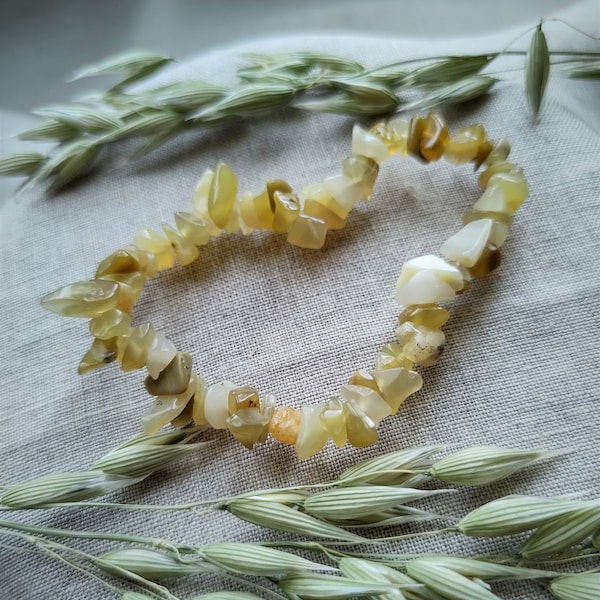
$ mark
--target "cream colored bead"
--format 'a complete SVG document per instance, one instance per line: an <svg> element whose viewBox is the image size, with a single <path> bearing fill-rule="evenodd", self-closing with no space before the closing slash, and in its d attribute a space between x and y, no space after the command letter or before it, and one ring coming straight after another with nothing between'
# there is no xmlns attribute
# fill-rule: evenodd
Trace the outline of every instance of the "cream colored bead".
<svg viewBox="0 0 600 600"><path fill-rule="evenodd" d="M345 403L346 423L346 430L348 442L355 447L363 447L374 444L378 440L377 428L377 424L354 402Z"/></svg>
<svg viewBox="0 0 600 600"><path fill-rule="evenodd" d="M459 291L463 285L463 279L458 269L440 257L433 255L425 255L408 260L403 266L400 277L397 282L399 286L404 284L419 272L426 271L433 273L441 281L451 286L455 291Z"/></svg>
<svg viewBox="0 0 600 600"><path fill-rule="evenodd" d="M199 216L193 214L189 212L178 212L174 215L176 225L181 235L194 244L200 246L208 244L211 234L211 226L208 221Z"/></svg>
<svg viewBox="0 0 600 600"><path fill-rule="evenodd" d="M375 135L364 129L360 125L356 124L353 128L352 137L352 154L371 158L380 164L391 156L387 145Z"/></svg>
<svg viewBox="0 0 600 600"><path fill-rule="evenodd" d="M488 186L497 186L503 191L506 201L509 214L513 214L517 211L527 198L529 194L529 188L526 178L522 172L512 172L508 173L498 173L489 178Z"/></svg>
<svg viewBox="0 0 600 600"><path fill-rule="evenodd" d="M371 388L372 389L379 393L379 389L377 385L370 372L361 369L354 372L349 379L348 383L352 385L359 385Z"/></svg>
<svg viewBox="0 0 600 600"><path fill-rule="evenodd" d="M311 184L302 189L301 196L305 206L310 201L314 201L322 205L342 220L346 219L350 210L342 206L334 199L329 191L323 183L319 183L317 184Z"/></svg>
<svg viewBox="0 0 600 600"><path fill-rule="evenodd" d="M335 201L347 211L351 211L357 202L361 200L362 194L361 184L355 182L349 177L343 174L325 178L324 185Z"/></svg>
<svg viewBox="0 0 600 600"><path fill-rule="evenodd" d="M391 414L396 414L400 406L406 399L410 395L421 389L423 382L421 375L417 372L401 368L396 369L376 370L371 373L379 388L382 396L391 409Z"/></svg>
<svg viewBox="0 0 600 600"><path fill-rule="evenodd" d="M511 214L503 190L498 186L492 186L487 187L483 194L475 204L472 209L484 212L494 212L508 215Z"/></svg>
<svg viewBox="0 0 600 600"><path fill-rule="evenodd" d="M178 262L183 266L190 264L198 258L199 252L197 246L175 229L166 224L162 224L162 228L173 248Z"/></svg>
<svg viewBox="0 0 600 600"><path fill-rule="evenodd" d="M195 393L198 382L198 377L193 373L184 392L177 395L163 396L159 396L151 407L142 415L142 428L145 433L152 434L158 431L181 414Z"/></svg>
<svg viewBox="0 0 600 600"><path fill-rule="evenodd" d="M113 281L101 279L75 283L65 286L43 297L41 303L44 308L62 316L89 318L98 316L116 307L119 300L119 284Z"/></svg>
<svg viewBox="0 0 600 600"><path fill-rule="evenodd" d="M328 432L321 420L320 416L324 408L324 404L316 404L304 405L301 409L300 423L297 437L295 445L295 450L299 459L305 459L318 453L325 445L329 437Z"/></svg>
<svg viewBox="0 0 600 600"><path fill-rule="evenodd" d="M338 447L343 447L347 441L346 426L346 413L344 408L344 404L340 399L334 397L327 401L320 415L321 422L327 431L329 436Z"/></svg>
<svg viewBox="0 0 600 600"><path fill-rule="evenodd" d="M502 162L497 162L490 165L478 176L478 184L481 188L485 188L488 186L489 180L492 176L498 173L511 173L523 175L523 169L514 164L506 161L500 161Z"/></svg>
<svg viewBox="0 0 600 600"><path fill-rule="evenodd" d="M146 363L146 367L150 376L156 380L161 373L173 359L177 353L176 347L171 341L167 339L164 333L160 331L156 331L155 336L149 348Z"/></svg>
<svg viewBox="0 0 600 600"><path fill-rule="evenodd" d="M465 224L482 219L488 218L492 219L493 223L489 241L497 247L501 247L504 243L508 235L509 229L512 222L512 216L502 213L488 211L468 210L463 216L463 223Z"/></svg>
<svg viewBox="0 0 600 600"><path fill-rule="evenodd" d="M164 270L173 267L175 260L175 252L170 242L158 233L150 228L144 228L137 232L134 238L134 243L142 249L152 253L156 257L158 270Z"/></svg>
<svg viewBox="0 0 600 600"><path fill-rule="evenodd" d="M377 426L381 420L391 414L391 409L379 393L369 387L347 384L342 386L340 393L341 399L347 403L352 403L359 407L364 414L367 415Z"/></svg>
<svg viewBox="0 0 600 600"><path fill-rule="evenodd" d="M359 185L361 199L370 200L372 195L373 190L379 171L379 164L372 159L362 156L349 155L342 163L342 170L344 175L351 179L354 183Z"/></svg>
<svg viewBox="0 0 600 600"><path fill-rule="evenodd" d="M215 429L222 429L227 428L227 419L229 416L228 404L229 392L234 389L240 387L229 381L225 381L208 387L204 403L204 416L207 422Z"/></svg>
<svg viewBox="0 0 600 600"><path fill-rule="evenodd" d="M397 303L403 306L416 305L423 305L435 303L451 301L455 298L456 292L453 287L438 278L435 272L431 271L420 271L403 284L397 286L395 297Z"/></svg>
<svg viewBox="0 0 600 600"><path fill-rule="evenodd" d="M411 370L413 366L413 361L403 353L402 348L398 343L388 343L376 354L375 365L377 370L392 368L403 367Z"/></svg>
<svg viewBox="0 0 600 600"><path fill-rule="evenodd" d="M447 258L468 267L472 266L478 261L490 239L493 223L492 219L481 219L464 225L458 232L445 241L441 248L441 253Z"/></svg>
<svg viewBox="0 0 600 600"><path fill-rule="evenodd" d="M110 339L121 335L127 332L131 323L131 319L129 315L123 311L115 308L108 311L98 316L91 319L89 323L89 331L92 336L103 340Z"/></svg>
<svg viewBox="0 0 600 600"><path fill-rule="evenodd" d="M288 243L304 248L311 249L319 249L324 245L327 231L327 227L325 223L319 219L301 213L288 230L287 237Z"/></svg>
<svg viewBox="0 0 600 600"><path fill-rule="evenodd" d="M396 335L402 347L403 352L415 363L421 366L430 366L435 365L445 341L445 335L441 330L429 328L421 325L417 325L409 321L399 326L396 330Z"/></svg>

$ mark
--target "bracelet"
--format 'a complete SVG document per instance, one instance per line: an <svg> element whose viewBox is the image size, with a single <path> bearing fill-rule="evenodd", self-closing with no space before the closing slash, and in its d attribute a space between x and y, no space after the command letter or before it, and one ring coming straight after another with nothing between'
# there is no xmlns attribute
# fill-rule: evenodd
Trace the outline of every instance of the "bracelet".
<svg viewBox="0 0 600 600"><path fill-rule="evenodd" d="M453 137L437 113L422 117L381 121L368 130L354 125L351 154L342 162L342 173L307 187L297 196L284 180L269 181L261 194L243 193L238 197L238 179L226 163L204 173L193 195L191 211L175 213L175 227L163 224L164 236L146 227L137 233L132 244L118 250L99 263L93 280L70 284L42 298L44 308L64 316L89 318L89 331L95 340L77 368L80 374L117 361L125 372L147 367L146 389L156 400L142 417L142 429L151 434L168 424L181 428L193 423L229 430L247 449L265 441L269 434L281 443L293 445L299 459L317 454L331 438L336 445L367 446L377 441L377 427L383 418L396 413L404 400L422 387L422 375L414 368L435 365L446 337L441 329L451 315L442 305L469 288L473 279L485 276L500 265L500 251L514 214L528 196L528 185L521 168L506 160L511 149L508 141L489 142L483 125L464 126ZM443 157L452 164L473 163L476 170L484 166L477 183L485 190L472 209L465 212L462 228L441 246L441 257L430 255L416 257L404 263L396 287L396 300L402 308L395 334L398 342L388 343L377 353L373 370L356 370L337 396L322 403L300 407L276 406L275 395L225 381L208 386L192 369L192 356L180 350L161 332L148 323L132 326L133 308L147 280L178 263L183 267L199 257L199 247L223 232L249 234L255 229L286 233L288 243L313 250L323 246L327 231L343 228L350 211L359 200L369 200L382 162L396 153L413 156L426 163Z"/></svg>

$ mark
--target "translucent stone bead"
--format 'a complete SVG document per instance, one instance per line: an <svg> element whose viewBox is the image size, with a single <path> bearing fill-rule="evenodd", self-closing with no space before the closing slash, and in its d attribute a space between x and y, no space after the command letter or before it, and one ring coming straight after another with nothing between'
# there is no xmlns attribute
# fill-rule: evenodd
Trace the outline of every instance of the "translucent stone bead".
<svg viewBox="0 0 600 600"><path fill-rule="evenodd" d="M273 198L275 209L273 223L273 231L280 233L287 232L300 213L300 199L294 194L275 191Z"/></svg>
<svg viewBox="0 0 600 600"><path fill-rule="evenodd" d="M410 131L410 121L406 119L399 118L388 121L387 128L393 141L394 150L402 154L406 155L408 152L407 144Z"/></svg>
<svg viewBox="0 0 600 600"><path fill-rule="evenodd" d="M355 182L349 177L344 174L340 175L329 177L324 180L324 186L337 203L349 212L362 197L361 185Z"/></svg>
<svg viewBox="0 0 600 600"><path fill-rule="evenodd" d="M342 400L350 404L354 404L377 425L386 417L391 414L391 409L379 393L369 387L347 384L342 386L340 393Z"/></svg>
<svg viewBox="0 0 600 600"><path fill-rule="evenodd" d="M414 116L410 121L409 133L407 143L407 150L408 154L418 159L423 161L425 160L421 153L421 141L425 127L425 119L422 117Z"/></svg>
<svg viewBox="0 0 600 600"><path fill-rule="evenodd" d="M503 138L494 144L493 148L484 161L484 165L492 166L494 164L506 161L510 153L511 149L511 145L508 139Z"/></svg>
<svg viewBox="0 0 600 600"><path fill-rule="evenodd" d="M253 198L253 204L256 221L255 225L248 223L250 226L254 226L258 229L273 229L275 206L275 200L274 196L275 192L288 193L292 192L291 186L282 180L273 180L267 182L265 191L261 194Z"/></svg>
<svg viewBox="0 0 600 600"><path fill-rule="evenodd" d="M215 225L220 228L224 228L228 221L231 212L235 204L237 193L238 184L236 175L230 167L224 163L220 163L212 179L207 201L208 214Z"/></svg>
<svg viewBox="0 0 600 600"><path fill-rule="evenodd" d="M425 118L420 143L420 153L423 158L428 161L435 161L440 159L443 155L445 147L450 137L449 131L441 117L435 113L431 113Z"/></svg>
<svg viewBox="0 0 600 600"><path fill-rule="evenodd" d="M248 192L244 192L241 197L239 203L239 214L240 218L247 227L251 229L268 229L262 221L258 217L255 206L253 193Z"/></svg>
<svg viewBox="0 0 600 600"><path fill-rule="evenodd" d="M321 420L320 416L324 408L324 404L313 404L309 405L304 405L301 409L300 424L295 445L296 456L300 459L305 459L318 453L325 445L329 436L328 432Z"/></svg>
<svg viewBox="0 0 600 600"><path fill-rule="evenodd" d="M151 323L145 323L132 328L129 335L118 338L118 345L124 344L120 359L122 371L130 371L139 369L145 366L149 349L154 338L154 331Z"/></svg>
<svg viewBox="0 0 600 600"><path fill-rule="evenodd" d="M473 208L475 210L483 212L487 212L502 213L507 215L511 215L503 190L498 186L492 186L487 187L483 194L475 204Z"/></svg>
<svg viewBox="0 0 600 600"><path fill-rule="evenodd" d="M498 268L501 263L501 251L497 246L491 243L488 243L479 259L469 270L471 274L474 278L480 278L487 275L497 268Z"/></svg>
<svg viewBox="0 0 600 600"><path fill-rule="evenodd" d="M504 243L508 234L510 226L512 222L512 216L505 213L489 211L469 210L463 216L463 223L465 224L482 219L492 219L493 224L489 239L491 243L500 248Z"/></svg>
<svg viewBox="0 0 600 600"><path fill-rule="evenodd" d="M478 177L478 184L480 187L485 189L488 185L490 177L498 173L518 173L523 174L522 169L513 163L502 161L494 164L485 169Z"/></svg>
<svg viewBox="0 0 600 600"><path fill-rule="evenodd" d="M413 369L413 361L408 356L404 354L400 345L396 343L387 343L376 355L375 365L377 370L392 368L403 367L409 369Z"/></svg>
<svg viewBox="0 0 600 600"><path fill-rule="evenodd" d="M317 200L309 200L305 201L303 211L306 215L317 218L325 223L328 230L336 230L343 229L346 225L346 221L327 208Z"/></svg>
<svg viewBox="0 0 600 600"><path fill-rule="evenodd" d="M192 418L197 425L204 425L208 423L205 416L205 401L207 390L206 382L202 377L198 377L197 384L193 399Z"/></svg>
<svg viewBox="0 0 600 600"><path fill-rule="evenodd" d="M177 395L165 396L159 396L151 407L143 414L141 422L143 431L148 434L152 434L157 432L164 426L171 422L182 413L194 395L198 381L196 376L193 373L183 393Z"/></svg>
<svg viewBox="0 0 600 600"><path fill-rule="evenodd" d="M210 238L210 224L204 219L189 212L177 212L174 216L176 225L182 236L183 236L192 243L199 246L206 245Z"/></svg>
<svg viewBox="0 0 600 600"><path fill-rule="evenodd" d="M260 406L259 395L256 389L245 385L244 387L236 388L230 391L228 397L228 411L231 416L239 410L249 408L257 408Z"/></svg>
<svg viewBox="0 0 600 600"><path fill-rule="evenodd" d="M358 155L373 159L376 163L380 164L391 156L387 145L379 137L364 129L356 123L353 128L352 137L352 149L351 151L353 155Z"/></svg>
<svg viewBox="0 0 600 600"><path fill-rule="evenodd" d="M319 219L301 213L291 226L287 234L287 242L293 245L308 249L319 249L324 245L327 231L327 227L325 223Z"/></svg>
<svg viewBox="0 0 600 600"><path fill-rule="evenodd" d="M175 253L171 243L157 232L149 228L143 228L134 236L134 243L142 249L152 253L156 258L158 271L163 270L173 267L175 260Z"/></svg>
<svg viewBox="0 0 600 600"><path fill-rule="evenodd" d="M307 185L301 192L301 196L304 201L305 205L311 201L317 202L335 214L341 220L345 221L350 211L344 207L341 206L332 196L323 183Z"/></svg>
<svg viewBox="0 0 600 600"><path fill-rule="evenodd" d="M192 199L192 211L194 215L199 217L206 221L208 226L211 237L216 237L221 234L221 229L213 222L209 214L208 205L209 198L215 173L215 172L208 168L202 175L194 191Z"/></svg>
<svg viewBox="0 0 600 600"><path fill-rule="evenodd" d="M146 251L132 244L125 247L124 250L132 254L137 260L139 264L139 272L147 278L152 278L156 276L158 269L157 259L153 253Z"/></svg>
<svg viewBox="0 0 600 600"><path fill-rule="evenodd" d="M371 373L379 388L382 396L391 409L391 414L396 414L400 406L406 399L410 395L421 389L423 382L421 375L417 372L401 368L396 369L376 370Z"/></svg>
<svg viewBox="0 0 600 600"><path fill-rule="evenodd" d="M150 376L145 379L145 386L149 394L156 396L173 395L177 395L183 393L187 387L192 373L192 358L190 354L183 352L177 352L170 362L159 374L157 378L153 378Z"/></svg>
<svg viewBox="0 0 600 600"><path fill-rule="evenodd" d="M371 158L355 155L350 155L343 160L342 166L343 175L347 177L360 187L360 194L362 199L370 200L372 195L373 190L379 171L379 166L377 162Z"/></svg>
<svg viewBox="0 0 600 600"><path fill-rule="evenodd" d="M197 246L175 229L167 224L163 224L162 228L173 248L178 262L183 266L190 264L196 260L200 254Z"/></svg>
<svg viewBox="0 0 600 600"><path fill-rule="evenodd" d="M136 252L128 249L120 249L110 255L101 261L98 266L96 272L95 277L100 277L113 274L121 274L141 272L142 268L141 262L139 258L140 251ZM148 262L150 260L147 256Z"/></svg>
<svg viewBox="0 0 600 600"><path fill-rule="evenodd" d="M515 172L509 173L498 173L489 178L488 186L496 186L500 188L504 194L509 214L514 214L527 198L529 194L529 189L527 181L523 173Z"/></svg>
<svg viewBox="0 0 600 600"><path fill-rule="evenodd" d="M262 443L267 439L269 428L269 418L261 413L257 408L244 408L227 418L227 427L234 437L248 449L252 449L255 443Z"/></svg>
<svg viewBox="0 0 600 600"><path fill-rule="evenodd" d="M448 141L444 149L444 158L452 164L463 164L474 160L477 156L481 145L486 139L486 132L482 125L477 124L459 129L456 135L451 137Z"/></svg>
<svg viewBox="0 0 600 600"><path fill-rule="evenodd" d="M479 168L486 160L494 148L492 143L488 140L484 140L480 145L476 156L473 161L475 170L479 169Z"/></svg>
<svg viewBox="0 0 600 600"><path fill-rule="evenodd" d="M104 279L117 282L119 284L117 308L125 312L131 316L133 313L133 308L141 293L147 279L140 273L130 273L128 274L114 274L104 275L99 279Z"/></svg>
<svg viewBox="0 0 600 600"><path fill-rule="evenodd" d="M101 279L75 283L65 286L43 297L41 303L44 308L50 311L63 316L89 318L97 316L116 307L119 300L119 286L117 282Z"/></svg>
<svg viewBox="0 0 600 600"><path fill-rule="evenodd" d="M351 402L345 404L346 422L346 430L348 442L355 447L364 447L376 443L378 438L377 429L377 425L367 414L366 415L356 403Z"/></svg>
<svg viewBox="0 0 600 600"><path fill-rule="evenodd" d="M327 401L320 415L321 422L327 431L328 435L336 445L340 448L344 446L347 440L346 427L346 413L344 407L344 403L338 398L333 397Z"/></svg>
<svg viewBox="0 0 600 600"><path fill-rule="evenodd" d="M468 267L472 267L479 259L489 241L493 224L492 219L479 219L481 220L471 222L465 225L455 234L445 241L441 248L442 255L449 259Z"/></svg>
<svg viewBox="0 0 600 600"><path fill-rule="evenodd" d="M396 329L396 336L402 347L404 353L415 363L421 366L427 367L436 364L438 358L445 342L445 334L440 330L427 327L407 321L401 325Z"/></svg>
<svg viewBox="0 0 600 600"><path fill-rule="evenodd" d="M451 314L447 310L437 305L429 306L410 306L404 309L399 316L399 321L400 325L407 322L411 322L416 325L420 325L434 329L440 329L449 319Z"/></svg>
<svg viewBox="0 0 600 600"><path fill-rule="evenodd" d="M396 150L391 133L386 122L384 121L377 122L369 128L369 132L373 134L383 141L387 145L390 155L395 154Z"/></svg>
<svg viewBox="0 0 600 600"><path fill-rule="evenodd" d="M215 429L223 429L227 428L227 419L229 416L228 404L229 392L234 389L240 387L229 381L225 381L208 387L204 403L204 416L207 422Z"/></svg>
<svg viewBox="0 0 600 600"><path fill-rule="evenodd" d="M269 431L273 438L287 445L295 445L300 425L301 414L298 409L291 407L276 407L269 424Z"/></svg>
<svg viewBox="0 0 600 600"><path fill-rule="evenodd" d="M352 385L359 385L370 388L374 390L379 393L379 389L377 385L370 372L361 369L354 372L350 378L349 377L348 383Z"/></svg>
<svg viewBox="0 0 600 600"><path fill-rule="evenodd" d="M123 311L115 308L108 311L96 317L92 318L89 322L89 330L91 335L96 338L103 340L110 339L125 334L129 329L131 322L130 316Z"/></svg>
<svg viewBox="0 0 600 600"><path fill-rule="evenodd" d="M425 255L408 260L403 266L401 274L398 280L398 285L401 285L408 281L415 275L423 271L427 271L435 274L438 279L448 284L456 291L460 290L463 284L463 280L459 270L440 257L433 255Z"/></svg>
<svg viewBox="0 0 600 600"><path fill-rule="evenodd" d="M186 427L192 423L193 419L192 415L193 413L193 399L188 401L185 407L182 412L170 421L171 425L176 428L182 428Z"/></svg>
<svg viewBox="0 0 600 600"><path fill-rule="evenodd" d="M95 339L90 348L82 358L78 367L78 374L83 374L93 370L99 368L116 360L117 356L117 352L116 337L109 339Z"/></svg>
<svg viewBox="0 0 600 600"><path fill-rule="evenodd" d="M157 379L162 371L168 366L175 357L177 353L176 347L165 335L162 331L156 331L155 336L149 348L146 363L147 370L151 378Z"/></svg>

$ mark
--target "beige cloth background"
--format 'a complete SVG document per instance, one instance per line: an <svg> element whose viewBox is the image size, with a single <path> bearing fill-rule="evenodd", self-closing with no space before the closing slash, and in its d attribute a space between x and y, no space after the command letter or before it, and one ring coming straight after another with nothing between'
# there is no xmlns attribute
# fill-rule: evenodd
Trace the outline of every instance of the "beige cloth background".
<svg viewBox="0 0 600 600"><path fill-rule="evenodd" d="M454 129L473 122L484 122L491 138L510 137L514 159L528 174L532 196L516 216L500 269L455 301L446 331L447 346L438 366L424 370L425 387L381 426L379 444L363 450L330 447L312 459L298 463L290 449L272 441L250 453L224 432L209 433L210 449L165 470L113 498L118 501L173 504L267 487L326 480L360 459L404 447L445 443L450 450L478 444L576 450L574 454L479 490L466 490L445 501L445 512L459 516L479 504L508 493L599 495L598 415L599 225L600 94L597 84L557 79L551 80L540 123L531 126L518 70L487 98L468 106L441 110ZM122 374L115 365L79 378L75 368L89 344L86 322L52 315L40 309L39 298L57 287L92 276L98 260L132 239L137 228L171 222L173 212L187 208L195 182L203 170L225 160L238 172L241 188L259 191L266 180L280 176L297 188L335 173L349 149L352 118L285 111L272 117L191 135L138 163L102 170L53 198L36 191L7 202L2 213L0 301L4 339L0 352L3 391L0 397L1 483L10 484L53 471L83 470L99 456L135 434L148 398L142 388L143 372ZM345 230L329 234L325 249L311 252L288 246L282 236L263 233L223 236L205 248L196 264L167 272L148 284L137 308L137 322L149 321L194 356L194 368L211 383L227 379L273 392L286 404L312 403L334 394L355 368L371 368L378 347L392 340L398 310L393 301L394 284L405 259L433 252L460 226L461 215L479 196L472 170L440 163L426 166L398 157L383 166L372 203L356 207ZM482 52L500 49L523 28L477 38L424 42L377 37L307 36L266 40L205 54L174 69L171 75L231 80L240 51L315 50L341 54L373 66L415 55ZM202 517L185 513L123 513L89 510L9 514L15 518L48 526L118 531L199 544L210 541L246 541L277 538L223 514ZM46 558L0 548L0 597L13 599L52 598L64 600L108 598L107 590ZM397 552L434 551L511 553L517 548L513 539L487 543L436 537L425 542L397 544ZM547 24L550 46L561 49L595 47L560 24ZM183 598L224 587L224 581L197 577L173 583L174 593ZM548 598L546 592L532 584L502 584L494 588L502 598ZM598 2L578 6L566 18L583 27L598 20ZM521 62L505 60L503 68L519 67Z"/></svg>

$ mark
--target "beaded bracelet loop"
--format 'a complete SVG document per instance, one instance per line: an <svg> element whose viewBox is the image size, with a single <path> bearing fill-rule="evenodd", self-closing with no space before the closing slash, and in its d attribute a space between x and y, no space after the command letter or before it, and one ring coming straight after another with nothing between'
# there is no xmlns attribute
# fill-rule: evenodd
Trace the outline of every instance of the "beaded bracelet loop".
<svg viewBox="0 0 600 600"><path fill-rule="evenodd" d="M144 432L153 433L169 423L179 428L193 423L229 430L247 449L265 441L269 434L281 443L294 445L298 458L306 458L319 452L330 438L337 445L367 446L377 441L377 428L382 419L396 413L404 400L422 387L422 377L414 366L425 367L435 364L445 339L442 329L450 314L442 305L470 287L472 279L484 276L500 265L500 251L514 214L528 196L528 185L521 168L506 160L510 151L509 141L490 142L482 125L463 127L453 137L439 115L394 120L377 123L368 131L356 125L353 130L351 155L342 162L342 173L307 187L297 196L284 180L269 181L261 194L244 193L238 197L238 179L225 163L204 173L194 193L190 212L175 212L175 227L163 224L164 236L146 227L136 234L134 242L100 261L93 280L68 285L44 297L41 304L47 309L64 316L89 318L89 330L94 339L77 372L84 373L116 361L125 372L147 367L145 387L156 400L141 418ZM199 257L199 248L223 232L250 234L255 228L287 234L288 243L305 248L322 248L327 231L344 227L347 216L357 201L370 199L381 163L395 153L413 156L427 163L443 157L452 164L474 163L475 169L485 168L477 180L485 192L463 218L464 226L441 246L441 257L426 254L404 263L396 288L396 299L402 308L396 333L397 342L385 344L376 356L374 370L357 370L341 388L339 395L322 403L295 408L276 405L274 394L261 394L253 388L226 381L208 386L203 378L193 372L191 355L177 350L172 342L149 323L132 326L133 308L147 280L178 262L183 267Z"/></svg>

